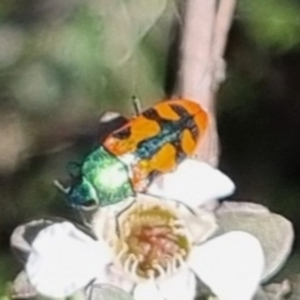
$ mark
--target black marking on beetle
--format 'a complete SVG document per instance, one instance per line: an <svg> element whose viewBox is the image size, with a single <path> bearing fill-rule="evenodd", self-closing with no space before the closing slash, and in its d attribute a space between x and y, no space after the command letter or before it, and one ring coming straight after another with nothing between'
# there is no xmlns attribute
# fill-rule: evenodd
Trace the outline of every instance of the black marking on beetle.
<svg viewBox="0 0 300 300"><path fill-rule="evenodd" d="M126 126L126 127L117 131L112 133L112 136L117 139L122 140L124 140L130 137L131 133L131 126Z"/></svg>
<svg viewBox="0 0 300 300"><path fill-rule="evenodd" d="M176 114L182 118L190 118L191 116L187 110L182 106L177 104L169 104L169 105Z"/></svg>
<svg viewBox="0 0 300 300"><path fill-rule="evenodd" d="M175 140L174 142L170 143L175 147L176 151L176 163L178 164L182 162L187 156L185 152L183 150L182 146L181 139L179 140Z"/></svg>
<svg viewBox="0 0 300 300"><path fill-rule="evenodd" d="M191 133L193 139L196 143L199 135L199 129L196 124L194 118L194 116L189 114L187 110L182 106L175 104L170 104L170 106L173 110L175 112L183 119L186 124L185 123L185 128L189 129Z"/></svg>
<svg viewBox="0 0 300 300"><path fill-rule="evenodd" d="M192 137L195 142L196 143L200 133L199 130L199 129L195 123L195 122L194 118L191 118L187 120L186 127L191 133Z"/></svg>
<svg viewBox="0 0 300 300"><path fill-rule="evenodd" d="M163 119L159 114L156 109L152 108L150 108L148 109L142 113L143 117L145 117L147 119L156 121L160 126L160 124Z"/></svg>

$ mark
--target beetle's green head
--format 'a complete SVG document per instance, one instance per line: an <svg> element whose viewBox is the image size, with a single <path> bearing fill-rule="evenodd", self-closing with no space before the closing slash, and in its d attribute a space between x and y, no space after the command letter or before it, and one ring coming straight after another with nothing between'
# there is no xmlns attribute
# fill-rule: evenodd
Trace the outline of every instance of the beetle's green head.
<svg viewBox="0 0 300 300"><path fill-rule="evenodd" d="M88 190L89 196L96 194L95 199L98 205L102 207L103 206L111 205L122 201L129 197L134 195L134 194L129 175L128 166L117 157L110 153L104 147L99 147L88 156L84 161L81 174L86 179L81 182L81 185L84 185L84 190ZM80 194L85 194L81 192Z"/></svg>
<svg viewBox="0 0 300 300"><path fill-rule="evenodd" d="M71 206L78 207L78 206L85 207L90 207L94 206L99 205L99 201L95 187L84 177L82 177L80 181L76 184L73 185L70 189L67 194L68 201Z"/></svg>
<svg viewBox="0 0 300 300"><path fill-rule="evenodd" d="M91 207L98 206L100 202L96 192L96 190L92 184L87 180L83 177L82 178L78 178L74 181L72 185L68 187L64 187L59 181L55 181L54 183L60 191L61 191L66 195L67 199L69 205L76 208L81 207Z"/></svg>
<svg viewBox="0 0 300 300"><path fill-rule="evenodd" d="M79 176L73 179L73 183L70 187L66 189L56 184L66 195L71 206L76 207L88 207L99 206L101 207L111 205L122 201L135 194L130 180L126 164L103 148L104 147L100 147L91 153L85 160L82 166Z"/></svg>

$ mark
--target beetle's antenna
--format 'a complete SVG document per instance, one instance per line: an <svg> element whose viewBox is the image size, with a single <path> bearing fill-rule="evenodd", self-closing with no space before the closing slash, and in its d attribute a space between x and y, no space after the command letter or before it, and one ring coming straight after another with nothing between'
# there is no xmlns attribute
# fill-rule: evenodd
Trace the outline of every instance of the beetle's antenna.
<svg viewBox="0 0 300 300"><path fill-rule="evenodd" d="M62 185L58 180L56 180L53 182L54 184L62 193L67 194L69 193L71 188L69 187L67 188Z"/></svg>
<svg viewBox="0 0 300 300"><path fill-rule="evenodd" d="M134 109L135 115L136 116L140 115L142 111L141 104L140 100L134 95L133 97L132 95L132 101Z"/></svg>

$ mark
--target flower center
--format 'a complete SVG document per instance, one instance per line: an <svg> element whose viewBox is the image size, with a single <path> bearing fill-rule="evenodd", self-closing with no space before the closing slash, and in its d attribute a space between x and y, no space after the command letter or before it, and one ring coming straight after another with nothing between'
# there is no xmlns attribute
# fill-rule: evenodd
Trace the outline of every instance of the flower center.
<svg viewBox="0 0 300 300"><path fill-rule="evenodd" d="M190 243L184 223L177 215L174 210L162 201L164 200L148 201L137 202L128 210L121 214L119 218L119 237L116 249L118 259L125 271L140 278L148 279L149 278L155 278L175 272L184 262L190 250Z"/></svg>

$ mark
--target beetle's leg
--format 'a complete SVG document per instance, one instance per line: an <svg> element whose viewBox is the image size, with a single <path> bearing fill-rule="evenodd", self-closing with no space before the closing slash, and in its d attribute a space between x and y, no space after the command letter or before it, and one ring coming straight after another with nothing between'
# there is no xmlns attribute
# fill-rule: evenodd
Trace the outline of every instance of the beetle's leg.
<svg viewBox="0 0 300 300"><path fill-rule="evenodd" d="M64 187L57 179L56 181L55 179L54 184L62 193L67 194L69 193L70 189L70 187Z"/></svg>

